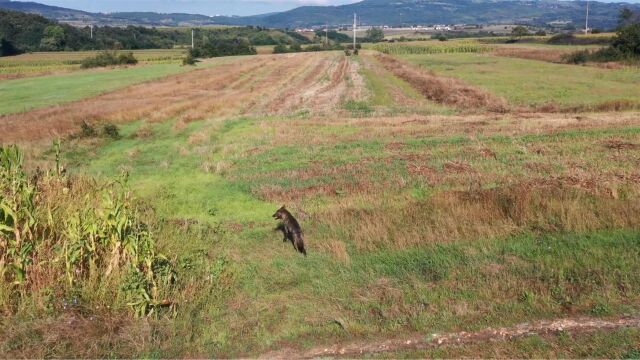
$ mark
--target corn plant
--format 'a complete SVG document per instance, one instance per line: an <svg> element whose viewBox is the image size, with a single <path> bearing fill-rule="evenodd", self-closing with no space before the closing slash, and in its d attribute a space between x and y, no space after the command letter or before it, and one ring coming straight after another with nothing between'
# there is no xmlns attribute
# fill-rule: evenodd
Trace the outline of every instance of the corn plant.
<svg viewBox="0 0 640 360"><path fill-rule="evenodd" d="M0 148L0 281L10 284L23 295L29 288L29 271L35 259L52 258L38 264L41 273L64 274L65 289L70 290L82 286L89 279L99 280L99 284L119 284L118 290L126 304L131 307L138 316L152 314L157 307L168 302L159 298L160 288L169 289L176 280L171 261L155 252L155 242L147 225L142 222L134 200L128 188L126 175L117 181L101 186L91 182L79 183L70 187L71 180L66 178L60 160L59 143L54 143L56 158L56 168L41 179L30 179L23 168L23 155L16 146Z"/></svg>
<svg viewBox="0 0 640 360"><path fill-rule="evenodd" d="M442 43L381 43L373 45L372 49L390 55L410 55L433 54L462 53L477 53L491 51L493 47L469 41L456 41L458 42Z"/></svg>
<svg viewBox="0 0 640 360"><path fill-rule="evenodd" d="M23 154L14 146L0 149L0 277L13 284L19 284L25 281L27 274L27 268L31 261L34 248L34 228L36 224L34 199L36 194L35 188L29 182L27 176L22 167L23 161Z"/></svg>

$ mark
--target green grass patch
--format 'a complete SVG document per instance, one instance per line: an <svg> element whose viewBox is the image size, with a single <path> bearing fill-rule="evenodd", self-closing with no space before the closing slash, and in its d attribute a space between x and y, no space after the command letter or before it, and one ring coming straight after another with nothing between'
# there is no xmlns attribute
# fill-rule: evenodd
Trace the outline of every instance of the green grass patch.
<svg viewBox="0 0 640 360"><path fill-rule="evenodd" d="M539 105L549 103L556 103L562 105L596 105L607 101L624 100L640 103L640 72L637 68L609 69L559 64L524 59L500 57L485 54L463 53L453 54L411 55L400 56L406 60L415 63L442 75L456 77L475 85L483 87L515 104L528 105Z"/></svg>
<svg viewBox="0 0 640 360"><path fill-rule="evenodd" d="M55 75L0 81L0 114L8 114L73 101L107 92L138 83L159 78L189 70L190 69L176 64L160 64L126 68L119 68L101 71L79 72L61 75Z"/></svg>

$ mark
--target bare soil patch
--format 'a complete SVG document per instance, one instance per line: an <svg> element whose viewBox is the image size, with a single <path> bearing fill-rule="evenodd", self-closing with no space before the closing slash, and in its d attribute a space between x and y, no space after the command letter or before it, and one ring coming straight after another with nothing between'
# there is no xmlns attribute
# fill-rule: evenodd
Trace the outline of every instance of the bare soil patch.
<svg viewBox="0 0 640 360"><path fill-rule="evenodd" d="M442 334L420 334L409 337L367 342L356 342L348 344L341 344L319 347L304 351L300 351L293 349L285 349L265 354L261 358L285 359L296 358L346 357L363 356L368 354L438 348L453 345L460 345L496 341L501 341L535 335L557 334L563 332L573 333L590 332L601 330L610 330L622 328L640 328L640 316L631 316L614 319L601 319L585 317L560 319L518 324L512 327L488 328L473 332L461 332Z"/></svg>

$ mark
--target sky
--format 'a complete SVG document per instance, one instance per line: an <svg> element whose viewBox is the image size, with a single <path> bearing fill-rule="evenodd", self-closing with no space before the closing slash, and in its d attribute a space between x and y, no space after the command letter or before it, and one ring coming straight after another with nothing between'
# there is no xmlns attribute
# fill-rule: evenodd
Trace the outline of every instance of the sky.
<svg viewBox="0 0 640 360"><path fill-rule="evenodd" d="M303 5L338 5L357 2L359 0L29 0L36 2L69 8L94 12L139 11L149 11L166 13L173 12L195 13L209 15L251 15L288 10Z"/></svg>

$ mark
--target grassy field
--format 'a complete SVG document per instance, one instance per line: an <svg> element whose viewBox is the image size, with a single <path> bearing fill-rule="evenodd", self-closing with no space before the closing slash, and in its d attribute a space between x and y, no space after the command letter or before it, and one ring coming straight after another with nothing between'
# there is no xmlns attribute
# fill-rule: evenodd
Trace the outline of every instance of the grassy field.
<svg viewBox="0 0 640 360"><path fill-rule="evenodd" d="M54 166L55 152L37 146L50 135L37 128L44 125L60 134L77 134L63 141L62 158L71 178L88 177L108 181L125 172L161 253L175 266L176 281L166 300L175 306L175 314L159 313L144 319L133 318L123 302L91 292L89 286L79 286L62 297L75 296L80 304L69 309L40 288L15 307L5 303L0 351L12 357L250 357L284 349L300 350L355 341L373 342L405 335L473 331L547 319L583 317L612 318L640 315L640 119L637 112L546 113L493 112L456 100L475 95L474 85L517 104L538 104L552 100L564 104L600 103L587 84L608 84L614 100L634 89L637 69L614 70L579 67L475 53L400 55L402 59L470 83L448 83L428 74L445 94L439 97L388 69L385 59L368 52L357 58L329 52L231 58L222 64L119 90L97 98L3 117L8 134L0 140L27 145L30 168ZM640 348L637 328L582 333L539 334L512 340L386 353L376 357L635 357ZM282 238L271 215L285 203L304 227L308 258L298 254ZM98 128L104 121L118 122L121 136L78 135L83 119ZM36 92L37 85L25 86L24 93Z"/></svg>
<svg viewBox="0 0 640 360"><path fill-rule="evenodd" d="M438 74L459 78L469 83L485 88L517 105L539 105L553 103L563 106L577 106L602 103L610 101L627 101L635 103L640 102L640 73L636 68L606 69L593 67L556 64L540 61L495 56L487 54L465 53L446 54L402 55L403 59L419 65Z"/></svg>
<svg viewBox="0 0 640 360"><path fill-rule="evenodd" d="M59 104L92 96L142 82L189 70L189 69L176 64L165 64L161 65L155 65L128 67L104 70L96 70L66 74L37 77L0 81L0 114L7 114L25 111L36 108Z"/></svg>
<svg viewBox="0 0 640 360"><path fill-rule="evenodd" d="M38 52L0 58L0 79L42 75L45 74L67 72L80 70L80 64L82 60L96 55L98 51L82 51L78 52ZM152 50L137 50L133 51L135 57L143 64L180 64L185 53L185 49L156 49Z"/></svg>

